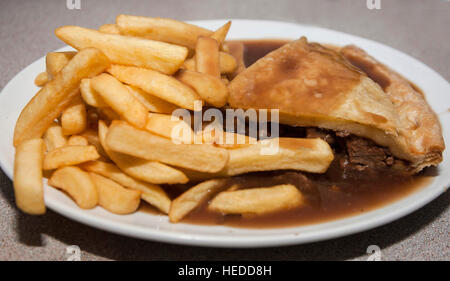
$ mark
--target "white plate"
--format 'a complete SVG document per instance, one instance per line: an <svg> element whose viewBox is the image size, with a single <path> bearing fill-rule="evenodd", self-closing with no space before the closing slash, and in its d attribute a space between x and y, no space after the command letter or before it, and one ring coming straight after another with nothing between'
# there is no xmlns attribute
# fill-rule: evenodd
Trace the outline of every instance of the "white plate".
<svg viewBox="0 0 450 281"><path fill-rule="evenodd" d="M438 175L430 185L396 202L367 213L324 223L298 227L256 230L218 226L203 226L180 223L172 225L165 216L140 212L130 215L122 216L111 214L98 207L88 211L80 209L66 195L45 185L45 201L49 208L65 216L85 224L108 231L138 238L191 245L223 247L259 247L298 244L328 239L363 231L392 221L408 214L423 206L445 191L450 183L450 157L447 149L444 153L444 162L439 165ZM311 41L324 42L339 45L356 44L418 85L427 95L427 99L440 118L443 126L445 141L449 140L450 114L446 114L450 106L450 84L437 73L422 63L401 52L376 42L339 32L317 27L270 21L234 20L228 39L277 38L295 39L305 35ZM21 110L38 90L33 82L36 75L45 69L45 58L43 57L24 69L9 82L0 95L0 163L4 172L11 178L13 174L14 148L12 144L13 132L16 120ZM225 20L213 20L192 22L207 28L214 29L223 24ZM42 50L43 55L50 50ZM67 47L57 51L71 49Z"/></svg>

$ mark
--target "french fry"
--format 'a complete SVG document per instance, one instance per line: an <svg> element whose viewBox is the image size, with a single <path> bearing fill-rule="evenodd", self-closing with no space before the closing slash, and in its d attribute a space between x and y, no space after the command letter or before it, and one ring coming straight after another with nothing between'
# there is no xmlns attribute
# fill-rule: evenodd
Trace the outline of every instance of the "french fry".
<svg viewBox="0 0 450 281"><path fill-rule="evenodd" d="M182 83L173 77L162 74L156 71L142 68L112 65L107 71L119 80L125 83L139 88L150 94L160 98L168 102L190 110L194 110L194 102L200 99L193 89Z"/></svg>
<svg viewBox="0 0 450 281"><path fill-rule="evenodd" d="M139 206L140 202L140 197L142 192L137 190L127 189L122 186L114 181L102 176L95 173L89 173L92 180L97 188L98 193L99 205L105 209L113 213L118 214L127 214L135 212Z"/></svg>
<svg viewBox="0 0 450 281"><path fill-rule="evenodd" d="M104 73L91 79L90 83L93 90L99 94L105 102L125 120L138 128L142 128L145 126L147 118L147 110L129 91L123 84L114 77L108 74Z"/></svg>
<svg viewBox="0 0 450 281"><path fill-rule="evenodd" d="M98 174L111 179L124 186L131 189L138 190L142 191L141 197L148 203L156 207L163 212L167 214L169 211L171 200L165 192L160 186L153 184L143 182L135 179L127 175L120 170L116 165L99 161L93 161L81 164L80 167L84 170Z"/></svg>
<svg viewBox="0 0 450 281"><path fill-rule="evenodd" d="M49 80L49 76L47 72L40 72L36 77L34 82L36 86L41 87L45 85Z"/></svg>
<svg viewBox="0 0 450 281"><path fill-rule="evenodd" d="M225 74L232 73L237 69L237 63L235 59L232 55L229 54L224 52L220 52L219 55L220 70L221 74Z"/></svg>
<svg viewBox="0 0 450 281"><path fill-rule="evenodd" d="M84 131L87 127L87 116L86 107L80 95L76 95L68 107L62 112L61 119L61 123L62 131L64 135L71 135L78 134Z"/></svg>
<svg viewBox="0 0 450 281"><path fill-rule="evenodd" d="M67 145L76 145L85 146L89 145L89 143L86 137L78 135L74 135L70 137L67 143Z"/></svg>
<svg viewBox="0 0 450 281"><path fill-rule="evenodd" d="M232 73L237 69L238 65L234 57L230 54L223 52L219 52L219 61L220 73L223 74L227 74ZM193 57L185 60L185 61L181 67L182 68L188 70L196 71L197 70L196 65L196 60L195 56Z"/></svg>
<svg viewBox="0 0 450 281"><path fill-rule="evenodd" d="M143 17L127 15L119 15L116 19L116 23L121 33L127 35L140 37L185 46L191 49L195 48L196 41L198 36L210 36L214 33L209 30L193 25L172 19Z"/></svg>
<svg viewBox="0 0 450 281"><path fill-rule="evenodd" d="M164 113L169 114L176 110L177 108L178 107L173 104L169 103L164 100L157 97L153 95L149 94L142 90L136 87L135 87L127 85L126 86L131 93L145 106L148 111L158 113Z"/></svg>
<svg viewBox="0 0 450 281"><path fill-rule="evenodd" d="M286 210L301 206L304 200L300 191L294 185L276 185L278 186L246 189L231 191L225 191L218 194L209 204L208 209L217 212L225 214L259 215Z"/></svg>
<svg viewBox="0 0 450 281"><path fill-rule="evenodd" d="M228 98L228 88L224 84L221 79L213 76L198 72L194 71L184 70L180 70L176 76L177 79L193 88L201 98L209 104L219 108L224 106L227 102Z"/></svg>
<svg viewBox="0 0 450 281"><path fill-rule="evenodd" d="M277 140L273 139L264 141L259 141L255 144L252 144L256 139L247 139L251 143L240 145L236 144L234 148L228 149L229 155L229 159L226 165L221 171L214 173L207 173L190 169L180 169L191 181L200 181L220 177L226 177L238 175L250 172L268 171L275 170L297 170L315 173L321 173L325 172L331 163L334 157L331 149L327 143L320 139L278 138L279 145L276 144ZM262 150L278 147L278 152L274 154L262 154ZM233 145L221 145L228 148L233 147ZM204 134L204 143L207 139L207 134Z"/></svg>
<svg viewBox="0 0 450 281"><path fill-rule="evenodd" d="M101 143L104 149L113 162L125 173L137 179L147 182L157 184L163 184L165 183L170 184L185 183L189 181L185 174L177 169L155 161L151 161L112 151L106 147L105 141L108 128L103 121L99 121L99 125L98 127L99 131L98 135Z"/></svg>
<svg viewBox="0 0 450 281"><path fill-rule="evenodd" d="M231 21L229 21L226 23L214 32L210 37L214 39L221 45L225 42L225 39L231 26Z"/></svg>
<svg viewBox="0 0 450 281"><path fill-rule="evenodd" d="M196 71L196 66L195 57L191 57L193 58L186 59L182 66L180 67L183 69L192 71Z"/></svg>
<svg viewBox="0 0 450 281"><path fill-rule="evenodd" d="M83 79L81 80L80 89L81 95L84 101L89 105L95 107L108 107L108 105L102 98L98 93L91 88L91 82L90 84L91 79Z"/></svg>
<svg viewBox="0 0 450 281"><path fill-rule="evenodd" d="M76 52L72 52L68 51L70 52L51 52L47 54L46 59L46 68L49 78L49 80L56 76L58 72L60 72L67 64L76 54Z"/></svg>
<svg viewBox="0 0 450 281"><path fill-rule="evenodd" d="M117 25L115 24L105 24L99 27L99 29L100 32L111 34L120 34L120 31Z"/></svg>
<svg viewBox="0 0 450 281"><path fill-rule="evenodd" d="M44 214L46 210L44 199L44 195L42 179L42 166L44 150L44 143L42 139L31 139L21 143L16 148L14 166L14 188L15 200L17 207L26 213L35 215Z"/></svg>
<svg viewBox="0 0 450 281"><path fill-rule="evenodd" d="M172 201L171 207L169 213L169 217L170 221L174 223L178 222L195 209L205 202L211 198L216 194L221 191L227 186L228 180L226 179L214 179L207 181L203 182L189 189Z"/></svg>
<svg viewBox="0 0 450 281"><path fill-rule="evenodd" d="M91 146L76 146L66 146L55 149L48 152L44 159L43 170L50 170L59 168L65 166L77 165L78 164L89 161L97 160L100 156L94 146L90 145Z"/></svg>
<svg viewBox="0 0 450 281"><path fill-rule="evenodd" d="M67 139L65 135L64 135L62 131L62 127L56 123L53 123L47 130L44 135L44 140L47 152L52 150L66 145L67 143Z"/></svg>
<svg viewBox="0 0 450 281"><path fill-rule="evenodd" d="M195 51L196 69L198 72L208 74L218 78L220 78L220 74L219 51L219 43L215 39L208 37L204 37L202 36L198 38Z"/></svg>
<svg viewBox="0 0 450 281"><path fill-rule="evenodd" d="M230 72L228 73L232 76L230 77L233 78L238 74L246 69L245 63L244 60L244 45L242 42L236 41L230 41L226 43L226 44L229 50L229 53L234 57L235 61L237 64L235 71L231 73Z"/></svg>
<svg viewBox="0 0 450 281"><path fill-rule="evenodd" d="M228 163L222 173L224 175L231 176L250 172L287 169L298 170L314 173L322 173L326 171L334 158L333 153L328 143L320 139L283 138L279 138L278 152L274 154L263 155L261 150L277 146L276 139L267 140L263 142L259 141L257 144L229 150L230 158Z"/></svg>
<svg viewBox="0 0 450 281"><path fill-rule="evenodd" d="M53 173L48 182L48 184L52 186L62 190L68 193L72 197L79 207L85 209L89 209L93 208L98 205L99 199L97 189L90 177L89 174L77 167L69 166L67 167L60 168Z"/></svg>
<svg viewBox="0 0 450 281"><path fill-rule="evenodd" d="M173 120L171 115L162 114L154 113L149 113L145 129L150 132L166 138L168 139L175 140L180 143L188 144L193 143L193 139L194 133L190 125L180 119L178 120Z"/></svg>
<svg viewBox="0 0 450 281"><path fill-rule="evenodd" d="M126 154L150 160L160 161L167 164L186 168L206 172L217 172L224 168L228 160L228 150L205 144L201 145L193 144L176 144L169 140L146 131L136 129L122 121L113 121L108 131L106 138L106 145L109 149Z"/></svg>
<svg viewBox="0 0 450 281"><path fill-rule="evenodd" d="M25 107L22 111L18 119L15 127L13 144L16 146L21 142L28 139L36 138L40 138L57 117L61 114L64 109L68 107L74 96L79 95L79 84L81 79L94 76L105 70L109 65L109 61L101 52L96 49L89 48L81 51L50 81L39 91Z"/></svg>
<svg viewBox="0 0 450 281"><path fill-rule="evenodd" d="M95 30L74 26L64 26L56 29L55 32L56 36L69 45L79 50L91 47L99 49L107 56L112 63L118 64L135 66L148 68L156 70L166 74L172 74L178 70L188 55L188 49L184 47L170 44L162 42L121 35L103 33Z"/></svg>

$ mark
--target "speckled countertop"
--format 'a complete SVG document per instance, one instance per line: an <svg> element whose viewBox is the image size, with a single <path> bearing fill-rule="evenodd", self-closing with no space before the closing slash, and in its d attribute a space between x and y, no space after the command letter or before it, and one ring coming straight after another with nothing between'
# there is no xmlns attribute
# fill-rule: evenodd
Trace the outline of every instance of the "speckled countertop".
<svg viewBox="0 0 450 281"><path fill-rule="evenodd" d="M310 24L337 30L369 38L384 43L409 54L433 68L449 81L450 77L449 61L450 55L450 2L445 0L381 0L381 10L369 10L366 6L366 0L323 0L317 1L283 0L194 0L190 1L174 0L141 0L81 0L81 10L67 10L65 0L19 0L9 1L1 0L0 5L0 88L4 87L13 76L26 66L46 53L65 45L52 34L56 27L69 24L95 28L104 23L114 22L116 14L124 13L175 18L185 20L227 18L269 19ZM380 246L382 260L450 260L449 226L450 212L450 192L448 191L423 208L403 218L384 226L366 232L328 241L304 245L286 247L255 249L223 249L191 247L144 241L115 235L77 223L51 211L41 218L24 215L15 208L11 181L0 170L0 260L63 260L67 259L66 248L70 245L80 246L82 260L263 260L367 260L366 248L373 244Z"/></svg>

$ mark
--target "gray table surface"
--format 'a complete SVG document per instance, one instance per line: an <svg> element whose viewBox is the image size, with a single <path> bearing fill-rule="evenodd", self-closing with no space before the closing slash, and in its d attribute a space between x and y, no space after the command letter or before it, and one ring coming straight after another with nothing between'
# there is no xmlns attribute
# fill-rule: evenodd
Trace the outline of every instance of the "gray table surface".
<svg viewBox="0 0 450 281"><path fill-rule="evenodd" d="M150 1L126 0L81 0L81 9L67 10L66 0L41 1L33 0L0 0L0 63L1 67L0 88L4 87L13 76L26 66L46 53L65 45L52 34L54 29L62 25L77 25L94 28L106 23L114 22L116 15L122 13L173 18L183 20L230 18L265 19L277 20L315 25L365 37L384 43L409 54L433 68L449 81L450 77L449 61L450 55L450 2L445 0L381 0L381 10L369 10L366 6L366 0L332 0L310 1L291 0L285 1L245 0L156 0ZM382 260L450 260L449 241L450 195L448 191L422 209L387 225L365 232L333 240L305 245L257 249L222 249L193 247L138 240L109 233L80 224L51 211L41 217L34 217L23 214L15 208L12 182L0 171L0 260L63 260L67 258L66 249L67 245L78 245L82 251L81 260L284 260L367 260L366 248L373 244L380 246Z"/></svg>

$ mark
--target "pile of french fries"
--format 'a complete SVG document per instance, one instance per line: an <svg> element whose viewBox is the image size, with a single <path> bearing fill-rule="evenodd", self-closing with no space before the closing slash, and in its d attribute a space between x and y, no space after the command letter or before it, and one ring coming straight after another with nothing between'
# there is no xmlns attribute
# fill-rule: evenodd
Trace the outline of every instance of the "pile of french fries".
<svg viewBox="0 0 450 281"><path fill-rule="evenodd" d="M100 206L114 214L129 214L136 211L143 200L168 215L172 222L178 222L208 199L212 200L209 209L224 214L262 214L301 206L304 202L301 192L291 185L247 189L243 186L228 189L229 177L249 172L286 169L294 169L317 173L325 172L334 157L327 143L319 139L279 139L280 150L276 155L265 156L258 153L262 143L248 137L240 144L224 144L218 141L219 136L200 132L201 137L208 141L201 144L194 143L192 138L181 135L178 144L173 141L173 127L181 126L188 131L192 130L191 124L172 118L171 113L178 108L194 110L194 101L201 101L202 105L222 108L227 105L229 79L244 69L243 54L230 54L226 39L231 21L214 31L171 19L118 15L115 24L106 24L95 30L74 26L63 26L54 31L57 37L77 50L76 52L51 52L46 55L46 71L36 76L35 85L42 87L21 112L16 124L13 143L16 149L14 176L14 187L17 206L27 214L45 214L43 176L47 176L49 185L64 191L80 208L88 209ZM173 200L166 194L165 186L173 184L185 184L191 181L200 182ZM223 132L222 137L231 133Z"/></svg>

